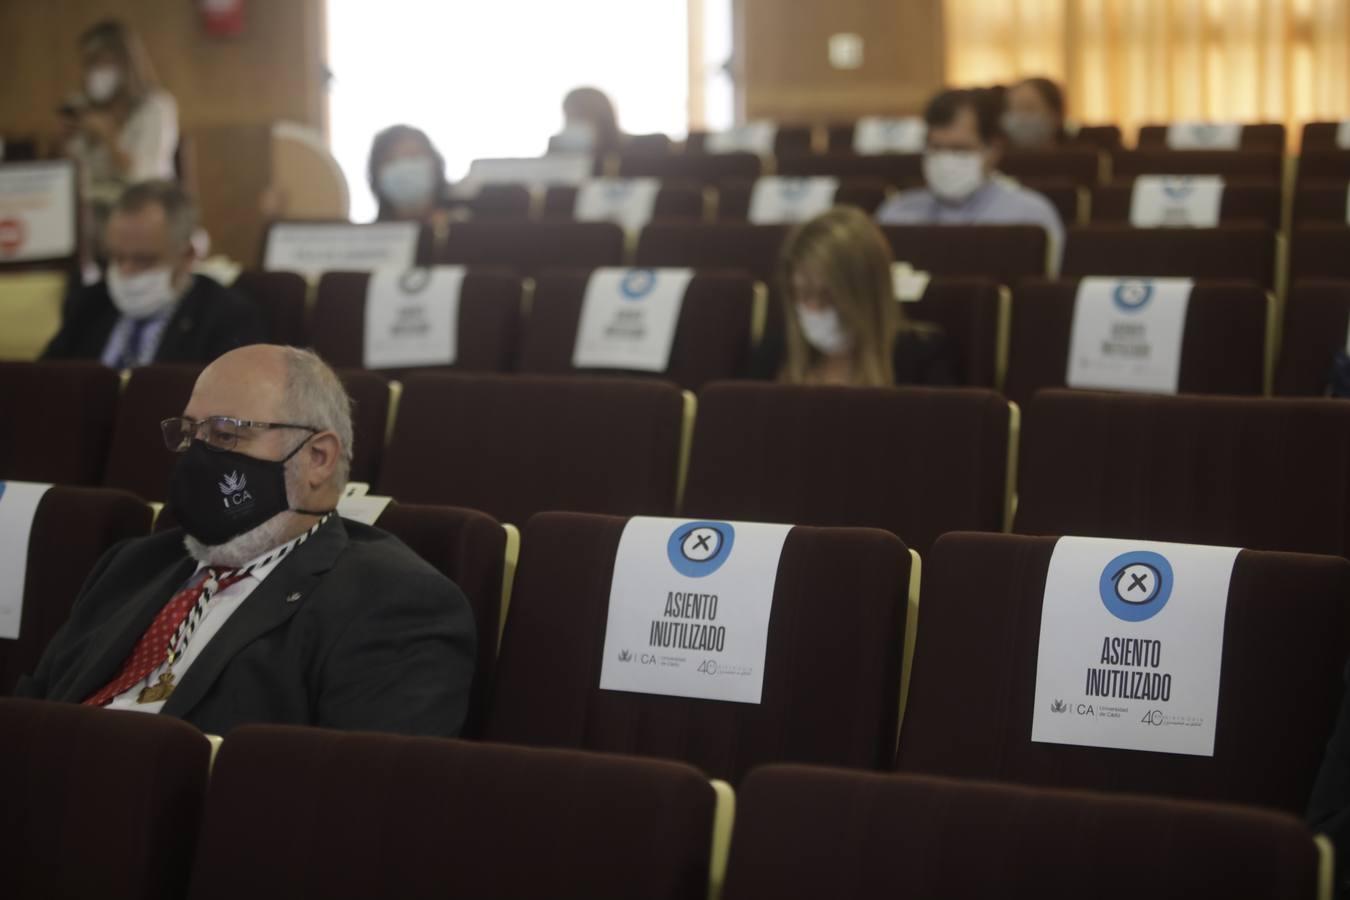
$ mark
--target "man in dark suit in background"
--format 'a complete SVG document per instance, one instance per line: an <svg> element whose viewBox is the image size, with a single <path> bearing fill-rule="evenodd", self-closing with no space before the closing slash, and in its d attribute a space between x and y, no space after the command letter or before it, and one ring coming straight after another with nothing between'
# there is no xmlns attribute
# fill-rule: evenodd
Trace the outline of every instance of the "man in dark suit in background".
<svg viewBox="0 0 1350 900"><path fill-rule="evenodd" d="M387 532L341 519L333 512L346 482L352 443L350 402L334 372L310 351L257 344L228 353L202 371L184 414L162 423L167 446L179 453L168 493L177 528L117 544L101 559L81 590L70 619L52 640L32 676L19 679L17 695L178 716L210 733L223 734L238 725L259 721L454 737L464 723L475 658L474 618L465 596L455 585Z"/></svg>
<svg viewBox="0 0 1350 900"><path fill-rule="evenodd" d="M191 200L179 186L169 181L146 181L127 188L113 208L105 233L108 266L105 280L77 291L67 302L62 327L44 351L43 359L96 359L111 367L124 368L151 363L207 363L231 349L265 340L264 327L257 308L246 299L209 278L193 274L193 234L197 227L197 212Z"/></svg>

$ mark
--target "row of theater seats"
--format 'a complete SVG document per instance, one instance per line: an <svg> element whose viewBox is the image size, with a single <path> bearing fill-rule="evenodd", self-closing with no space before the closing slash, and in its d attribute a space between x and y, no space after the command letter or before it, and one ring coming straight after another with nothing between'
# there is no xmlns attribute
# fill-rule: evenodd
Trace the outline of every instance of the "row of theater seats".
<svg viewBox="0 0 1350 900"><path fill-rule="evenodd" d="M651 223L641 230L632 253L626 251L623 229L613 223L496 222L452 223L444 243L418 257L416 263L504 267L524 277L535 277L550 269L586 269L627 264L650 267L674 266L741 270L769 284L776 282L780 248L791 227L742 223ZM1251 280L1269 289L1281 284L1282 240L1268 227L1252 224L1199 229L1145 229L1116 224L1069 227L1060 272L1067 276L1100 275L1151 277L1173 276ZM1034 226L883 226L895 259L932 274L990 277L1004 284L1048 274L1049 246L1044 230ZM1288 279L1350 278L1349 225L1322 224L1296 226L1289 240Z"/></svg>
<svg viewBox="0 0 1350 900"><path fill-rule="evenodd" d="M1003 531L1016 505L1015 530L1033 534L1076 533L1350 555L1350 405L1339 400L1166 396L1051 390L1037 392L1023 413L991 390L803 387L745 382L717 382L696 396L661 381L422 373L392 385L370 372L347 372L343 379L357 403L353 478L403 502L447 504L477 508L505 522L522 523L541 510L692 516L884 528L924 553L939 535L954 530ZM155 366L135 370L119 399L117 374L87 364L3 364L0 372L0 478L121 488L153 501L163 499L175 456L161 444L158 421L182 411L194 380L194 370Z"/></svg>
<svg viewBox="0 0 1350 900"><path fill-rule="evenodd" d="M6 880L21 896L97 896L118 900L398 896L410 900L504 900L535 896L597 900L723 900L820 898L1034 896L1058 900L1090 894L1105 899L1243 896L1309 900L1330 896L1330 845L1291 816L1254 809L1162 799L1018 788L994 783L785 765L758 768L735 790L684 765L629 757L268 726L244 727L228 737L212 760L212 746L189 726L171 719L11 701L0 703L0 730L13 739L0 744L0 777L11 813L0 820L0 838L11 851Z"/></svg>
<svg viewBox="0 0 1350 900"><path fill-rule="evenodd" d="M1281 314L1257 283L1208 279L1197 283L1188 303L1179 387L1185 393L1262 395L1271 377L1275 396L1320 396L1325 392L1334 354L1343 347L1350 315L1350 281L1310 280L1293 285ZM1010 294L990 277L934 276L919 299L902 306L907 317L940 325L952 348L958 385L1001 389L1010 400L1025 404L1038 389L1065 386L1078 279L1022 279ZM574 367L573 354L590 272L552 271L534 280L526 315L522 315L526 290L516 276L480 268L472 269L459 287L458 353L453 371L552 375L617 373ZM711 381L746 377L756 343L767 328L772 339L782 334L782 314L746 275L702 269L688 285L666 368L659 376L695 392ZM312 347L335 367L363 368L368 274L337 272L322 275L309 305L306 285L297 274L280 272L247 272L237 284L265 309L274 342ZM390 377L405 377L411 370L383 370Z"/></svg>

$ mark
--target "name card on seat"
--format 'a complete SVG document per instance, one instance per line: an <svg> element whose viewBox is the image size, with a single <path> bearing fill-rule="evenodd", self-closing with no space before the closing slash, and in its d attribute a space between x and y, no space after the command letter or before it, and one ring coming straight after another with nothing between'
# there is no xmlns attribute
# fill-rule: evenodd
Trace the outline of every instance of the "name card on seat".
<svg viewBox="0 0 1350 900"><path fill-rule="evenodd" d="M402 270L377 269L369 279L366 296L364 326L364 367L369 369L451 365L456 361L460 296L466 269L459 266L439 266L433 268Z"/></svg>
<svg viewBox="0 0 1350 900"><path fill-rule="evenodd" d="M572 363L576 369L597 368L663 372L667 369L686 290L694 272L686 268L602 268L594 271L588 281L579 319Z"/></svg>
<svg viewBox="0 0 1350 900"><path fill-rule="evenodd" d="M809 220L833 207L840 180L829 176L799 177L766 176L756 180L753 187L747 218L753 224L794 224Z"/></svg>
<svg viewBox="0 0 1350 900"><path fill-rule="evenodd" d="M626 525L617 550L611 586L600 683L601 689L756 704L761 702L768 632L780 557L791 525L634 517Z"/></svg>
<svg viewBox="0 0 1350 900"><path fill-rule="evenodd" d="M704 139L704 150L709 153L752 153L761 156L773 156L778 127L776 123L767 121L754 121L723 131L709 133Z"/></svg>
<svg viewBox="0 0 1350 900"><path fill-rule="evenodd" d="M656 201L661 188L661 179L650 177L624 178L607 177L589 179L578 187L572 217L579 222L614 222L630 232L642 229L653 217Z"/></svg>
<svg viewBox="0 0 1350 900"><path fill-rule="evenodd" d="M77 248L77 193L74 164L66 161L11 163L0 165L0 264L64 259L75 256Z"/></svg>
<svg viewBox="0 0 1350 900"><path fill-rule="evenodd" d="M927 125L921 117L908 117L894 118L871 116L860 118L855 124L853 148L856 153L866 155L893 153L922 153L925 147Z"/></svg>
<svg viewBox="0 0 1350 900"><path fill-rule="evenodd" d="M916 270L909 262L894 262L892 266L892 282L893 290L896 300L903 302L916 302L922 300L931 279L930 273L920 270Z"/></svg>
<svg viewBox="0 0 1350 900"><path fill-rule="evenodd" d="M1213 757L1228 594L1237 548L1065 536L1056 543L1044 585L1031 737L1036 742Z"/></svg>
<svg viewBox="0 0 1350 900"><path fill-rule="evenodd" d="M1089 278L1080 281L1073 315L1066 382L1070 387L1128 391L1177 393L1186 315L1193 281L1181 278L1137 279Z"/></svg>
<svg viewBox="0 0 1350 900"><path fill-rule="evenodd" d="M0 481L0 639L18 640L20 633L29 546L34 517L39 503L51 485L13 481Z"/></svg>
<svg viewBox="0 0 1350 900"><path fill-rule="evenodd" d="M360 225L340 222L329 223L281 222L271 226L268 232L263 267L266 271L294 271L312 279L327 271L370 271L381 268L405 270L415 266L421 226L414 222L384 222Z"/></svg>
<svg viewBox="0 0 1350 900"><path fill-rule="evenodd" d="M578 186L592 175L596 163L589 153L559 153L535 158L487 158L473 160L465 177L453 186L453 194L458 197L473 198L485 184L520 184L534 191L556 185L567 186Z"/></svg>
<svg viewBox="0 0 1350 900"><path fill-rule="evenodd" d="M1171 123L1167 128L1166 142L1167 148L1182 150L1234 150L1240 148L1242 131L1242 125L1238 123L1184 122Z"/></svg>
<svg viewBox="0 0 1350 900"><path fill-rule="evenodd" d="M1220 176L1193 176L1145 175L1135 179L1132 189L1130 219L1131 225L1138 227L1216 227L1219 223L1224 190L1224 179Z"/></svg>
<svg viewBox="0 0 1350 900"><path fill-rule="evenodd" d="M1350 119L1338 123L1336 138L1336 146L1342 149L1350 149Z"/></svg>

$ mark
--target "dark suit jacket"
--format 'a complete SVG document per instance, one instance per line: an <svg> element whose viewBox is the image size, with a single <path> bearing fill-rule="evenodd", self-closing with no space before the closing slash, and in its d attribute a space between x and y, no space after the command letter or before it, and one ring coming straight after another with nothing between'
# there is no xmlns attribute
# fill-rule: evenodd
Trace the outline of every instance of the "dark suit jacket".
<svg viewBox="0 0 1350 900"><path fill-rule="evenodd" d="M255 589L200 652L164 706L163 713L185 719L207 733L222 734L244 723L277 723L441 736L456 736L466 715L475 658L475 626L468 601L456 586L390 534L334 517L283 561ZM47 647L34 674L19 680L16 695L79 703L111 681L158 612L196 568L182 547L183 531L178 528L114 545L101 559L83 587L70 618Z"/></svg>
<svg viewBox="0 0 1350 900"><path fill-rule="evenodd" d="M208 363L228 351L246 345L266 341L266 331L259 311L252 302L206 276L194 275L193 284L180 301L163 332L154 359L158 363ZM67 301L62 326L42 354L42 359L99 359L120 316L107 291L106 281L80 289Z"/></svg>
<svg viewBox="0 0 1350 900"><path fill-rule="evenodd" d="M893 345L892 361L897 385L925 386L950 386L959 384L951 343L944 332L936 326L925 323L923 327L903 331L898 334ZM750 378L773 380L777 378L786 360L786 336L779 330L772 334L766 334L753 354L750 367Z"/></svg>

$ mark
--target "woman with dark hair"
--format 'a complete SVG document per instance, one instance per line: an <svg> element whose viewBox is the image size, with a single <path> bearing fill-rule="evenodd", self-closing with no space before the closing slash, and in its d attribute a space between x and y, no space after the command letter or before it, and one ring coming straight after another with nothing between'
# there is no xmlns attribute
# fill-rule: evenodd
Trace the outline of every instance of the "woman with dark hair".
<svg viewBox="0 0 1350 900"><path fill-rule="evenodd" d="M564 128L550 140L549 153L584 152L600 157L619 152L626 140L619 128L614 107L608 96L595 87L580 87L568 92L563 102Z"/></svg>
<svg viewBox="0 0 1350 900"><path fill-rule="evenodd" d="M151 63L137 35L123 23L108 19L89 28L80 36L78 44L84 76L83 89L62 109L74 133L66 147L66 154L80 163L86 197L94 211L96 224L101 222L126 186L149 179L175 179L174 159L179 139L177 105L172 95L160 88Z"/></svg>
<svg viewBox="0 0 1350 900"><path fill-rule="evenodd" d="M448 224L449 216L444 159L424 131L405 124L398 124L384 129L375 136L369 156L368 181L378 203L377 221L419 221L433 226L439 231Z"/></svg>
<svg viewBox="0 0 1350 900"><path fill-rule="evenodd" d="M1014 148L1023 149L1047 148L1062 144L1066 139L1065 121L1066 107L1063 91L1057 83L1044 77L1034 77L1023 80L1007 91L1007 109L1003 116L1003 130Z"/></svg>

